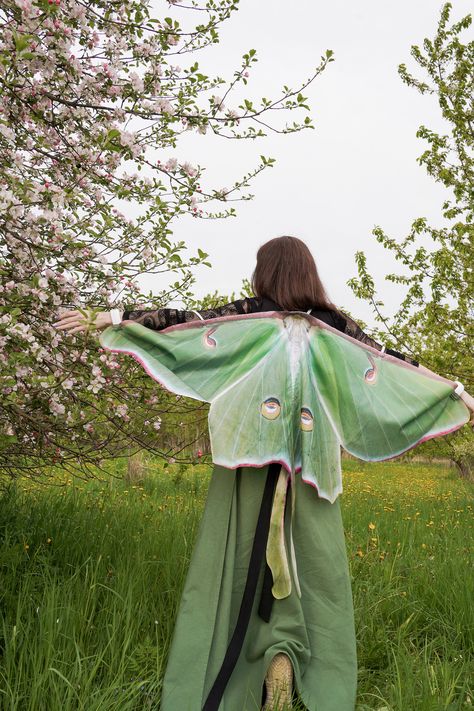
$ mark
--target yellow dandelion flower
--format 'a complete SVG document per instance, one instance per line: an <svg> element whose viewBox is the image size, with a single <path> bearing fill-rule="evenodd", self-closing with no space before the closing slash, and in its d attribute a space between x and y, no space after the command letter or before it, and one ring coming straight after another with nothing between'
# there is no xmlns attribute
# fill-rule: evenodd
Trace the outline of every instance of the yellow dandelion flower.
<svg viewBox="0 0 474 711"><path fill-rule="evenodd" d="M373 530L377 527L376 526L375 524L371 522L371 523L368 524L368 529L372 531Z"/></svg>

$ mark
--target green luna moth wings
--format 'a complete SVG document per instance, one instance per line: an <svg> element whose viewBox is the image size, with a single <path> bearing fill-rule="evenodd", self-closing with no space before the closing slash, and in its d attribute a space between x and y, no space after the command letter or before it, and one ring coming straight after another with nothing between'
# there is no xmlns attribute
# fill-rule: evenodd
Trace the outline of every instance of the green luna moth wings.
<svg viewBox="0 0 474 711"><path fill-rule="evenodd" d="M104 348L133 355L152 377L173 392L210 403L209 424L213 461L225 467L262 466L270 462L280 462L289 473L300 472L303 480L317 488L319 496L333 502L342 490L339 445L361 459L374 461L391 458L427 439L445 434L463 426L469 419L468 409L454 393L455 384L446 379L421 372L415 367L353 339L311 316L297 312L263 312L254 314L194 321L157 332L127 319L117 326L110 326L100 334L99 341Z"/></svg>

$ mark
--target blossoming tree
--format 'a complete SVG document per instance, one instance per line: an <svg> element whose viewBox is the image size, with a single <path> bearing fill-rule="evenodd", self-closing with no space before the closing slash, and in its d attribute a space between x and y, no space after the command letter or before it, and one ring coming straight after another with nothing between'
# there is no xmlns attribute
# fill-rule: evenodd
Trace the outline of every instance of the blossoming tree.
<svg viewBox="0 0 474 711"><path fill-rule="evenodd" d="M133 361L98 351L95 333L63 334L52 327L59 306L102 310L139 301L139 290L133 278L140 273L165 274L169 285L159 293L140 296L160 307L177 297L190 298L194 266L209 263L203 250L191 254L184 243L173 241L172 223L185 213L200 218L217 218L235 214L229 202L252 197L245 192L252 179L274 161L261 155L257 164L225 191L204 184L203 167L178 158L176 150L184 132L210 133L228 139L255 139L272 130L284 134L313 127L303 90L333 61L328 49L310 76L294 88L285 85L277 98L233 100L237 89L244 88L257 57L253 49L244 54L240 65L229 79L204 74L194 56L219 40L220 27L237 10L237 0L190 1L186 7L171 1L167 16L157 16L149 0L4 0L0 7L0 276L0 471L6 475L33 474L59 466L72 472L88 474L88 466L123 451L131 442L171 456L159 431L163 417L178 417L186 406L163 393ZM282 124L272 118L286 116L295 109L305 112L303 121Z"/></svg>

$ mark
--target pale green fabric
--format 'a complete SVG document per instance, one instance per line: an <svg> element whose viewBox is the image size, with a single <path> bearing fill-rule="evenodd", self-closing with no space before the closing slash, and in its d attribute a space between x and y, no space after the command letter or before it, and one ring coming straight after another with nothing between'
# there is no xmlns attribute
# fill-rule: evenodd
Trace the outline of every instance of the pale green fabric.
<svg viewBox="0 0 474 711"><path fill-rule="evenodd" d="M317 496L317 491L296 475L296 502L293 536L302 596L298 598L294 584L288 597L274 601L270 622L266 623L258 617L257 610L263 577L262 565L250 624L239 660L226 689L219 711L257 711L261 708L262 692L266 671L273 656L279 651L286 652L291 658L295 673L295 685L308 711L353 711L355 704L357 666L351 588L339 502L331 503ZM244 468L237 472L215 465L182 597L163 683L161 711L200 711L203 703L219 669L235 624L242 596L267 469ZM285 536L289 542L290 507L285 518Z"/></svg>

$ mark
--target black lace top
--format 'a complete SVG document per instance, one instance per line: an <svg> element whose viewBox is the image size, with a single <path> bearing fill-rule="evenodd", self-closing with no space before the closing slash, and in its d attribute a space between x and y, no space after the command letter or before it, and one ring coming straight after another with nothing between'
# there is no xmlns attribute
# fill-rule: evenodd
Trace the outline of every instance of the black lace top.
<svg viewBox="0 0 474 711"><path fill-rule="evenodd" d="M215 308L196 311L165 308L157 309L134 310L125 309L122 315L122 320L128 319L136 321L153 330L161 330L170 326L196 320L201 316L203 320L232 315L252 313L266 311L279 311L283 309L268 299L255 297L247 297ZM378 350L382 350L383 346L366 334L354 320L343 312L338 310L328 310L312 309L311 315L344 333ZM418 367L418 362L412 358L387 347L384 351Z"/></svg>

